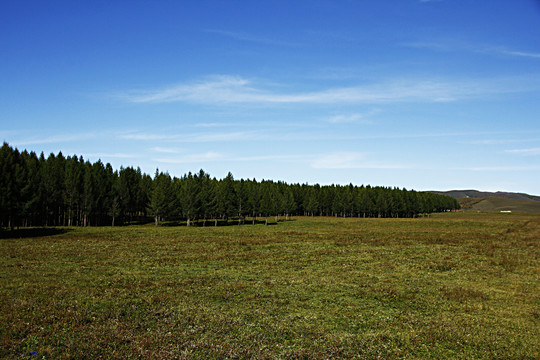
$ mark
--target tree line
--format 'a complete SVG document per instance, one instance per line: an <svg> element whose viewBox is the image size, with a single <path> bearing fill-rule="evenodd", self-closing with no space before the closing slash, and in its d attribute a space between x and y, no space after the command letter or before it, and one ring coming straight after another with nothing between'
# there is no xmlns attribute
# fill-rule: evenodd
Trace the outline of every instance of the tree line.
<svg viewBox="0 0 540 360"><path fill-rule="evenodd" d="M187 226L194 225L216 225L233 221L240 223L266 221L270 217L301 215L312 216L369 217L415 217L421 214L459 209L458 201L448 196L396 188L347 185L328 185L289 184L280 181L235 179L231 173L219 180L202 170L195 174L189 173L179 178L157 170L153 177L141 172L140 168L126 167L115 171L109 163L104 164L99 160L93 163L75 155L65 157L62 153L37 156L35 152L20 151L4 143L0 150L0 226L11 228L22 226L83 226L122 225L153 220L157 226L165 221L185 222Z"/></svg>

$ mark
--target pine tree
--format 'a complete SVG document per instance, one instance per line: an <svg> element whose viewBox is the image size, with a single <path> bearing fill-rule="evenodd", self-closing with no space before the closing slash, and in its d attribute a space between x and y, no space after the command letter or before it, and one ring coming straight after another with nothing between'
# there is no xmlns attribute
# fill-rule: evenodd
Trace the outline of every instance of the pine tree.
<svg viewBox="0 0 540 360"><path fill-rule="evenodd" d="M236 194L233 175L229 172L227 176L219 182L217 197L217 210L220 215L227 222L230 217L234 215L237 208L236 203L237 203Z"/></svg>
<svg viewBox="0 0 540 360"><path fill-rule="evenodd" d="M259 206L260 208L260 202L261 198L260 193L260 187L254 178L253 180L249 182L248 189L247 205L249 210L248 210L252 217L252 225L256 224L257 215L260 211Z"/></svg>
<svg viewBox="0 0 540 360"><path fill-rule="evenodd" d="M150 199L149 208L154 217L156 227L159 223L159 222L164 220L166 216L170 214L173 203L172 202L172 181L169 174L156 171L156 173L154 178L152 194Z"/></svg>
<svg viewBox="0 0 540 360"><path fill-rule="evenodd" d="M284 203L286 216L286 220L289 220L290 215L292 215L296 210L296 201L295 203L293 192L290 187L286 187L284 191Z"/></svg>
<svg viewBox="0 0 540 360"><path fill-rule="evenodd" d="M119 183L118 172L114 171L110 176L110 180L112 184L109 195L110 201L109 213L111 217L111 226L115 227L116 220L121 213L121 209L119 189Z"/></svg>
<svg viewBox="0 0 540 360"><path fill-rule="evenodd" d="M39 194L40 174L39 161L36 154L32 152L29 154L25 152L24 160L26 170L25 174L26 178L21 193L22 200L24 204L22 215L24 219L24 226L30 226L39 221L39 200L38 196Z"/></svg>
<svg viewBox="0 0 540 360"><path fill-rule="evenodd" d="M198 178L194 176L190 173L182 179L181 198L181 205L184 215L187 219L187 226L190 226L192 220L198 219L201 209L200 190L201 192L200 184Z"/></svg>
<svg viewBox="0 0 540 360"><path fill-rule="evenodd" d="M2 191L0 191L0 203L2 214L3 224L5 224L12 230L13 230L21 212L21 204L19 203L20 193L20 187L18 176L21 172L19 161L20 161L20 155L17 149L14 150L5 142L0 150L0 168L1 172L0 177L0 183L2 187Z"/></svg>
<svg viewBox="0 0 540 360"><path fill-rule="evenodd" d="M273 202L270 188L267 183L268 182L262 182L260 188L261 192L261 196L259 206L259 211L265 218L265 225L269 224L268 223L268 219L267 219L270 213L272 212L273 206L272 202Z"/></svg>
<svg viewBox="0 0 540 360"><path fill-rule="evenodd" d="M199 184L199 193L200 209L199 213L203 218L203 226L206 226L206 220L212 213L214 205L214 191L210 177L210 176L201 169L197 177L197 180Z"/></svg>
<svg viewBox="0 0 540 360"><path fill-rule="evenodd" d="M246 215L249 214L248 193L248 185L245 180L241 179L240 181L236 181L235 184L236 201L237 205L238 225L242 224Z"/></svg>
<svg viewBox="0 0 540 360"><path fill-rule="evenodd" d="M306 211L307 211L309 215L313 216L317 214L319 211L319 207L318 192L319 188L315 186L314 186L310 188L309 189L307 199Z"/></svg>

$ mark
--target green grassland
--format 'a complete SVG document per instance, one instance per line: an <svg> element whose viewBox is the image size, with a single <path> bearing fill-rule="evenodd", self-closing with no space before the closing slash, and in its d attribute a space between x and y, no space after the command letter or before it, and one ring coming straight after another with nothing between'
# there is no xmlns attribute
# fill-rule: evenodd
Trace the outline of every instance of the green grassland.
<svg viewBox="0 0 540 360"><path fill-rule="evenodd" d="M75 228L48 236L0 239L0 358L61 359L116 359L132 358L155 359L402 359L475 359L537 359L540 354L540 216L531 214L493 214L465 212L440 214L417 219L296 218L274 226L254 225L211 227L158 227L150 226Z"/></svg>

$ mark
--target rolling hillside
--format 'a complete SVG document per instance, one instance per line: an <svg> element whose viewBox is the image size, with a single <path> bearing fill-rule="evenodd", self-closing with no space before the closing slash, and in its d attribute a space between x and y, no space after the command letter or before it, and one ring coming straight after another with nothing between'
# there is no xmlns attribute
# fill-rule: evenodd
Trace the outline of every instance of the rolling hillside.
<svg viewBox="0 0 540 360"><path fill-rule="evenodd" d="M495 211L499 212L501 211L524 212L540 212L540 201L524 200L519 200L500 198L489 198L485 199L479 199L480 201L473 204L470 208L471 210L484 211ZM461 200L468 200L467 198L463 199L457 199L462 204ZM465 210L467 208L462 205Z"/></svg>
<svg viewBox="0 0 540 360"><path fill-rule="evenodd" d="M451 196L457 199L464 198L499 198L504 199L523 200L540 201L540 196L531 195L523 193L499 192L483 192L475 190L452 190L448 191L428 191L433 193Z"/></svg>
<svg viewBox="0 0 540 360"><path fill-rule="evenodd" d="M433 193L447 195L456 198L464 210L469 210L493 212L507 211L518 212L540 212L540 196L536 196L522 193L496 192L483 192L475 190L452 190L450 191L432 191Z"/></svg>

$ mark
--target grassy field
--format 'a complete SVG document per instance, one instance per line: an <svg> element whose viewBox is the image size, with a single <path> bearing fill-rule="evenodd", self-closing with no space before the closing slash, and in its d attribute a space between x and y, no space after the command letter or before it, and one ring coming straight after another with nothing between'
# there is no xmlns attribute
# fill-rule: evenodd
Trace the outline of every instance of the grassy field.
<svg viewBox="0 0 540 360"><path fill-rule="evenodd" d="M6 238L0 239L0 358L15 359L96 359L133 358L156 359L372 359L376 358L463 359L537 359L540 355L540 216L522 214L448 213L420 219L375 219L299 218L273 226L255 225L198 228L139 226L119 228L76 228L42 237Z"/></svg>

